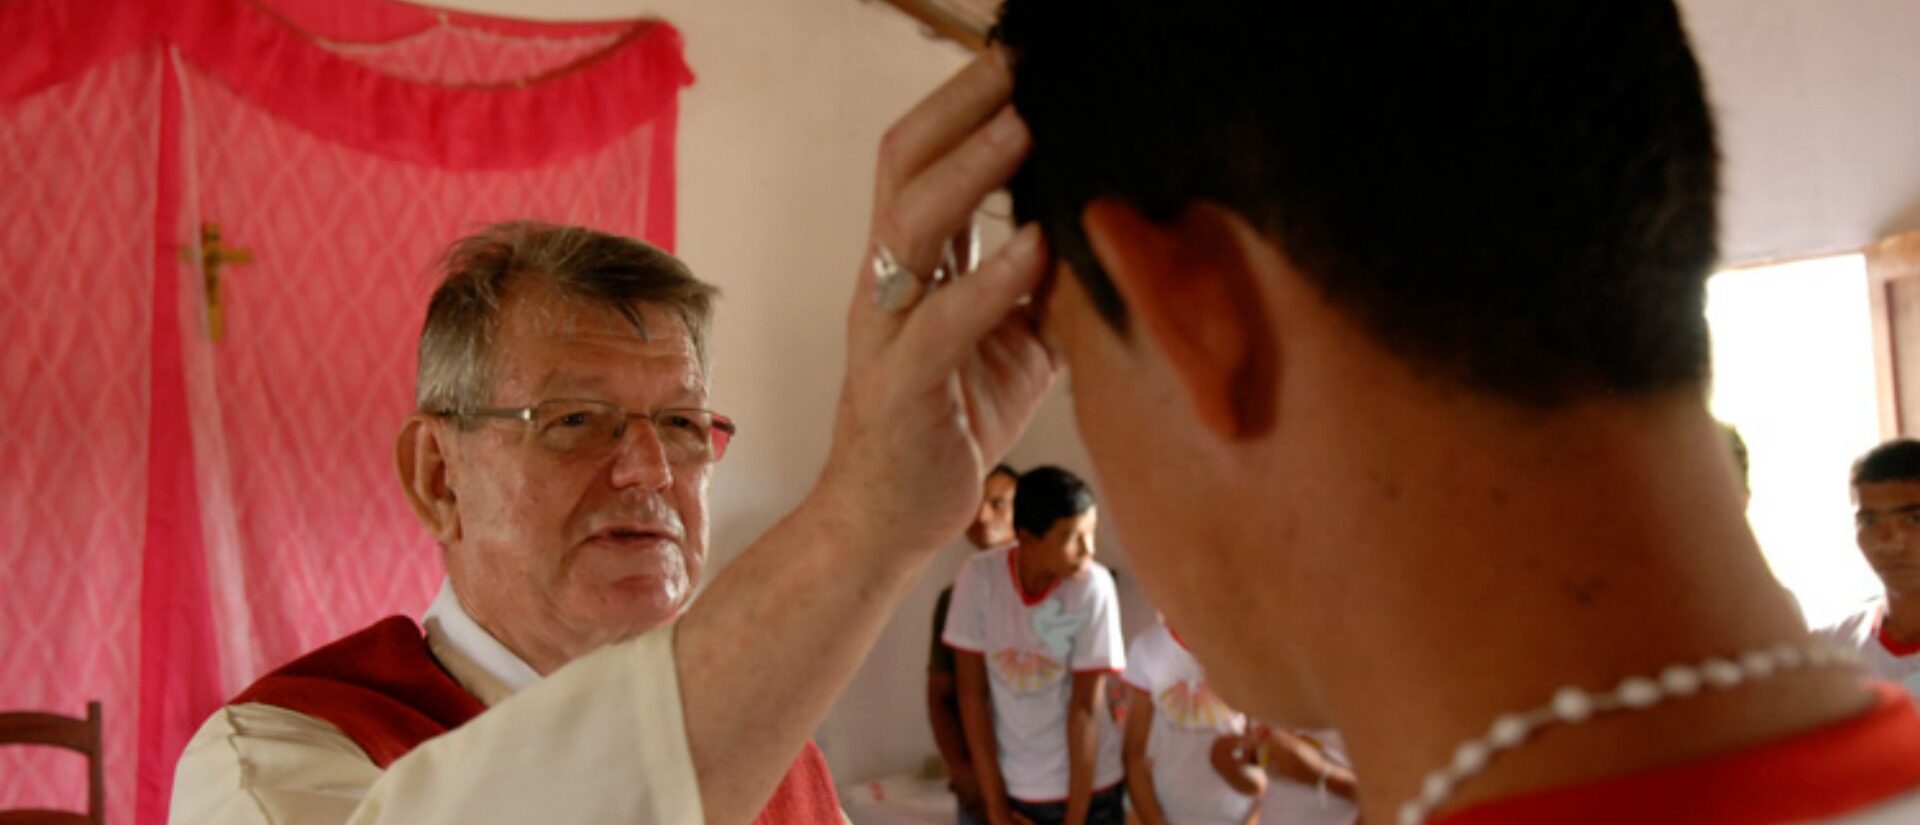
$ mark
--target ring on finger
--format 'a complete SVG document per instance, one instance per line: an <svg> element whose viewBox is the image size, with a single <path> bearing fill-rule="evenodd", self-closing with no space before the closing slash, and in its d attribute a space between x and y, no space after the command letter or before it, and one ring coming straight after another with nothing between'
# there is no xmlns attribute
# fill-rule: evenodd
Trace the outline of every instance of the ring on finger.
<svg viewBox="0 0 1920 825"><path fill-rule="evenodd" d="M876 280L875 301L880 310L888 313L902 311L912 306L925 293L925 285L915 272L900 262L895 254L883 244L876 244L871 264Z"/></svg>

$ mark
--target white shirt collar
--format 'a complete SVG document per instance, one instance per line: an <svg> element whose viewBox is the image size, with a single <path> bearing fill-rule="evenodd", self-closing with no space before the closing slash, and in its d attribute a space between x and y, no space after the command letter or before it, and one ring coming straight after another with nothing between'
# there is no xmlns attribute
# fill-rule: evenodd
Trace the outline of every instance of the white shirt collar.
<svg viewBox="0 0 1920 825"><path fill-rule="evenodd" d="M422 617L422 622L430 639L437 637L512 693L538 682L541 677L534 669L478 624L462 606L449 581L444 579L440 590Z"/></svg>

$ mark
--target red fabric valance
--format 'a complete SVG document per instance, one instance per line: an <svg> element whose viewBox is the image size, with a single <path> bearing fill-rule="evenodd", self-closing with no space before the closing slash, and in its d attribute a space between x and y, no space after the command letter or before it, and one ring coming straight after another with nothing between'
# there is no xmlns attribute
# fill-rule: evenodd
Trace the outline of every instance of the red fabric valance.
<svg viewBox="0 0 1920 825"><path fill-rule="evenodd" d="M360 3L288 4L285 14L247 0L14 0L0 3L0 32L34 32L0 57L0 104L27 96L154 42L175 46L186 60L265 111L327 141L378 156L448 170L512 170L543 166L591 152L658 116L694 78L683 59L680 34L668 23L653 21L569 26L580 34L625 31L610 46L528 82L458 86L423 83L383 73L330 51L318 38L358 43L392 40L453 18L424 10ZM503 21L482 25L460 15L460 24L489 30L516 25ZM308 25L338 26L344 38L314 32ZM341 7L368 6L358 17ZM406 11L422 16L409 23Z"/></svg>

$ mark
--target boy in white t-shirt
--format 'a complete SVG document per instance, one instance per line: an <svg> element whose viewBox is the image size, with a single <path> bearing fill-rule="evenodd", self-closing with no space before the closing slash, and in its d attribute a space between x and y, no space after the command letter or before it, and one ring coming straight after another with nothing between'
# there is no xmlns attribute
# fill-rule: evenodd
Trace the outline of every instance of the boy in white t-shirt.
<svg viewBox="0 0 1920 825"><path fill-rule="evenodd" d="M1093 560L1097 513L1091 489L1075 475L1056 467L1039 467L1021 476L1015 492L1014 519L1017 543L1013 548L981 552L967 562L958 573L943 641L955 649L961 715L991 825L1120 824L1124 821L1120 736L1103 702L1105 676L1125 667L1117 594L1110 572Z"/></svg>
<svg viewBox="0 0 1920 825"><path fill-rule="evenodd" d="M1163 619L1134 639L1128 650L1124 679L1130 692L1124 748L1128 790L1141 825L1242 825L1254 810L1259 786L1239 787L1214 765L1213 749L1217 739L1242 737L1246 729L1245 717L1225 704L1208 685L1204 670Z"/></svg>
<svg viewBox="0 0 1920 825"><path fill-rule="evenodd" d="M1920 440L1898 439L1877 446L1854 464L1851 481L1856 508L1856 542L1883 585L1885 593L1839 623L1818 632L1824 637L1859 649L1868 669L1882 679L1900 684L1909 694L1920 698Z"/></svg>

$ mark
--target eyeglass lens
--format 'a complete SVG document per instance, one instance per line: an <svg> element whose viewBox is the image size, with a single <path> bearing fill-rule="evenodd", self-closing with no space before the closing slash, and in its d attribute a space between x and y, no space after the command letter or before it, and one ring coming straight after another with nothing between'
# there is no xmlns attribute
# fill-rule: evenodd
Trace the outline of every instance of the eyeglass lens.
<svg viewBox="0 0 1920 825"><path fill-rule="evenodd" d="M546 449L565 456L580 456L612 449L625 434L630 415L620 407L605 402L558 400L535 405L533 424L537 440ZM664 409L650 416L635 413L631 416L652 423L669 461L676 464L698 463L717 459L723 446L715 441L714 413L695 409Z"/></svg>

